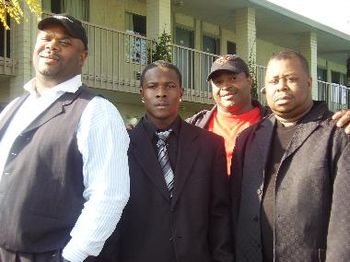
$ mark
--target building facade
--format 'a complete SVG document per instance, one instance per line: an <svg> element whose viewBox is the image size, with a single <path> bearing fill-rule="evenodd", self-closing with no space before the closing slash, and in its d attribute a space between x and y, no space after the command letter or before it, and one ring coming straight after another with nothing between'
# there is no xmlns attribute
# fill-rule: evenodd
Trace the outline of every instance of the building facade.
<svg viewBox="0 0 350 262"><path fill-rule="evenodd" d="M83 71L83 82L116 104L126 122L134 123L143 115L143 107L139 95L139 82L140 74L145 65L151 61L156 52L154 46L162 34L170 37L170 51L173 62L181 69L185 92L180 112L185 117L212 105L211 89L206 80L211 64L219 54L236 53L248 62L255 77L255 86L259 99L263 100L259 91L263 87L265 67L270 56L278 51L288 48L300 51L308 59L313 80L313 95L316 100L326 100L332 110L350 107L350 92L347 86L350 72L350 36L263 0L222 0L218 1L204 0L42 0L43 17L53 13L68 13L82 20L88 33L89 41L89 57ZM18 26L11 20L11 31L4 31L0 25L0 103L3 105L23 92L23 84L35 75L32 66L32 52L36 35L37 18L25 10L26 20Z"/></svg>

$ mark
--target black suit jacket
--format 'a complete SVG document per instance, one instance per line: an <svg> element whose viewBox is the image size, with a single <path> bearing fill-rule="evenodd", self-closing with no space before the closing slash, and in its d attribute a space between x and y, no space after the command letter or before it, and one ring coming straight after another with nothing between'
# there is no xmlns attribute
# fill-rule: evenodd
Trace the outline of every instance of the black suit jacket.
<svg viewBox="0 0 350 262"><path fill-rule="evenodd" d="M119 223L117 229L102 253L103 261L138 262L208 262L216 261L224 262L233 261L233 256L231 252L231 233L228 185L226 171L224 144L223 138L191 125L181 120L181 126L178 141L178 153L175 171L175 181L172 198L170 198L152 143L141 121L130 133L129 162L131 184L130 198Z"/></svg>

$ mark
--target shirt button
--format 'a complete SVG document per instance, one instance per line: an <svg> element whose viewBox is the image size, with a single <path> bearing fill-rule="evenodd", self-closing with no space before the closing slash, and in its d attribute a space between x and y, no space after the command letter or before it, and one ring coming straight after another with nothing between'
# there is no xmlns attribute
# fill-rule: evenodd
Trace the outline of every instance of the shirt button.
<svg viewBox="0 0 350 262"><path fill-rule="evenodd" d="M16 156L17 154L12 152L11 155Z"/></svg>
<svg viewBox="0 0 350 262"><path fill-rule="evenodd" d="M258 216L254 216L253 220L254 222L258 222L259 221L259 217Z"/></svg>
<svg viewBox="0 0 350 262"><path fill-rule="evenodd" d="M258 188L260 189L257 189L257 193L258 195L262 195L262 189Z"/></svg>

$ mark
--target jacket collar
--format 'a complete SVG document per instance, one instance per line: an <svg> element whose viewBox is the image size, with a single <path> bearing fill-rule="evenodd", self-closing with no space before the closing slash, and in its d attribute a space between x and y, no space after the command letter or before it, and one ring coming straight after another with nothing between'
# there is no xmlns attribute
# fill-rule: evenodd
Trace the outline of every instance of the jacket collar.
<svg viewBox="0 0 350 262"><path fill-rule="evenodd" d="M134 156L137 163L142 169L144 173L155 186L162 196L168 201L170 201L169 193L155 153L152 144L152 142L148 135L146 130L141 121L134 129L130 131L130 141L129 154ZM194 161L198 155L198 149L195 145L198 134L198 130L189 124L181 120L181 125L178 142L178 151L177 162L175 168L175 182L173 192L173 197L171 200L171 205L175 205L179 198L186 182L191 173L191 171Z"/></svg>

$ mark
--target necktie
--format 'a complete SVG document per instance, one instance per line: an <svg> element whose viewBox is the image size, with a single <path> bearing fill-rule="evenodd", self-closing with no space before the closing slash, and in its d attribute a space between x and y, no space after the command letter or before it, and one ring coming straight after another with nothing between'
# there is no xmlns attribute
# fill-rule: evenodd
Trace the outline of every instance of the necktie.
<svg viewBox="0 0 350 262"><path fill-rule="evenodd" d="M160 164L162 172L164 176L167 187L170 193L170 196L172 196L172 191L174 184L174 174L170 164L170 162L167 148L166 141L170 134L171 134L172 130L171 129L163 132L156 132L156 134L158 138L157 145L156 143L158 150L158 160Z"/></svg>

